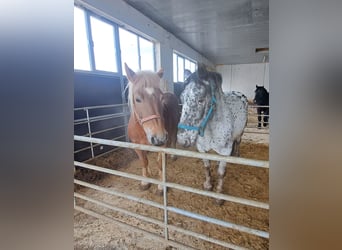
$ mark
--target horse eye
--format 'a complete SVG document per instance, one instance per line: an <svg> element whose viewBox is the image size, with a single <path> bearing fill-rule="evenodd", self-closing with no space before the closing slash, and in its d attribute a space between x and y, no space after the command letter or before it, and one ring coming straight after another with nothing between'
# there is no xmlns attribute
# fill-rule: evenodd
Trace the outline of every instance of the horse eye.
<svg viewBox="0 0 342 250"><path fill-rule="evenodd" d="M201 98L199 101L198 99L198 104L203 104L204 102L203 98L202 100Z"/></svg>
<svg viewBox="0 0 342 250"><path fill-rule="evenodd" d="M141 99L140 98L136 98L135 100L136 102L141 103Z"/></svg>

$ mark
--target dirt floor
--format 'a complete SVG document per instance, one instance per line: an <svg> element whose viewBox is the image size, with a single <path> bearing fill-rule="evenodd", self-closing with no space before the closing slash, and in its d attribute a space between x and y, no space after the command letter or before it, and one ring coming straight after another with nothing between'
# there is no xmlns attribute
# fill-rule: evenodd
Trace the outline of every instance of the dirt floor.
<svg viewBox="0 0 342 250"><path fill-rule="evenodd" d="M74 249L174 249L165 245L161 242L141 233L136 233L121 227L115 223L95 218L75 210L74 215ZM230 202L226 202L221 206L216 205L214 199L169 188L168 195L168 205L204 215L260 230L269 231L268 210L254 208ZM228 164L224 185L223 193L231 195L263 202L268 202L269 196L269 174L268 169L230 164ZM171 213L169 213L169 224L173 225L251 249L269 249L269 243L267 239L251 235ZM106 188L119 191L163 204L163 198L155 194L156 185L152 185L149 190L143 191L139 189L140 182L88 170L77 170L75 178L99 185ZM179 157L176 161L168 160L167 165L167 181L203 189L204 175L202 160L198 159ZM87 195L95 199L118 207L125 210L134 212L163 221L163 211L159 209L86 188L81 188L75 185L76 192ZM141 168L134 151L129 149L121 149L90 161L89 163L103 167L141 175ZM241 157L262 160L268 160L269 148L268 134L260 134L244 133L240 149ZM162 236L163 230L160 226L133 218L80 199L76 199L76 204L104 215L157 234ZM191 246L196 249L224 249L223 247L182 235L170 230L170 238ZM157 153L149 153L148 157L150 161L153 178L157 178L158 174L156 165ZM211 166L214 186L216 182L216 163L212 162Z"/></svg>

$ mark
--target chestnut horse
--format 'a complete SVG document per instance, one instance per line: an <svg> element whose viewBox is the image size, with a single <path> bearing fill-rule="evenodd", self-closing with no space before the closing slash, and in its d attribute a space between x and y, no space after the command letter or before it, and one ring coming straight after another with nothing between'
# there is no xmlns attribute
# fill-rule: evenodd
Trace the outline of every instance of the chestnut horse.
<svg viewBox="0 0 342 250"><path fill-rule="evenodd" d="M163 93L160 87L160 81L163 75L162 69L156 73L148 71L142 71L136 73L125 64L125 69L127 77L129 81L128 86L128 101L131 113L128 125L128 137L133 143L158 146L171 147L175 148L177 139L177 127L180 117L180 109L178 103L178 98L172 93ZM142 165L142 175L148 178L151 174L148 162L147 151L135 150ZM158 154L158 161L159 179L162 180L162 165L160 154ZM140 186L142 190L147 190L151 184L142 181ZM161 185L158 185L157 194L162 194L163 190Z"/></svg>

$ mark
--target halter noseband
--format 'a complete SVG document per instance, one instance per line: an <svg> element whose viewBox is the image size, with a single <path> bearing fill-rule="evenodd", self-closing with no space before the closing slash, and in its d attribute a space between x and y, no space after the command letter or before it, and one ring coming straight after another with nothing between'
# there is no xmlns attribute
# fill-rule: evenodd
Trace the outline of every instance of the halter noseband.
<svg viewBox="0 0 342 250"><path fill-rule="evenodd" d="M178 124L178 128L189 130L191 130L198 131L200 136L203 137L204 135L204 131L208 122L211 117L214 110L216 106L216 98L214 92L213 86L211 83L211 96L210 107L207 114L202 121L199 126L193 126L182 124Z"/></svg>
<svg viewBox="0 0 342 250"><path fill-rule="evenodd" d="M144 125L142 124L153 119L160 119L160 116L158 115L151 115L144 118L142 118L140 119L138 114L136 113L135 108L133 111L135 115L135 117L139 123L140 125Z"/></svg>
<svg viewBox="0 0 342 250"><path fill-rule="evenodd" d="M150 115L150 116L140 119L138 119L138 120L141 125L146 122L153 119L160 119L160 116L158 115Z"/></svg>

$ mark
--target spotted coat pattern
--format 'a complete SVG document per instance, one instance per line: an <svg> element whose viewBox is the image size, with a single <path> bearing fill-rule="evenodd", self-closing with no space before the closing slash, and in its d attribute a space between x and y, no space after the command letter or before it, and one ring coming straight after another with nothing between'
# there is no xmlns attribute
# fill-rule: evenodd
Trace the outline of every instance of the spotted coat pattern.
<svg viewBox="0 0 342 250"><path fill-rule="evenodd" d="M207 152L212 149L221 155L228 156L232 155L239 156L239 145L245 128L247 123L248 107L248 102L246 96L239 92L233 91L228 93L224 93L221 86L222 82L221 75L215 72L210 72L206 70L204 66L199 65L199 69L189 77L189 81L181 95L182 107L182 111L180 120L180 124L192 126L199 126L210 108L210 103L214 93L216 101L215 109L205 128L203 137L199 135L198 131L185 129L178 129L177 139L178 143L186 147L196 145L198 152ZM220 161L218 171L219 179L217 189L218 193L222 191L223 178L225 174L226 163ZM204 184L204 188L210 190L212 187L210 178L209 161L204 160L206 179ZM220 203L223 201L217 201Z"/></svg>

